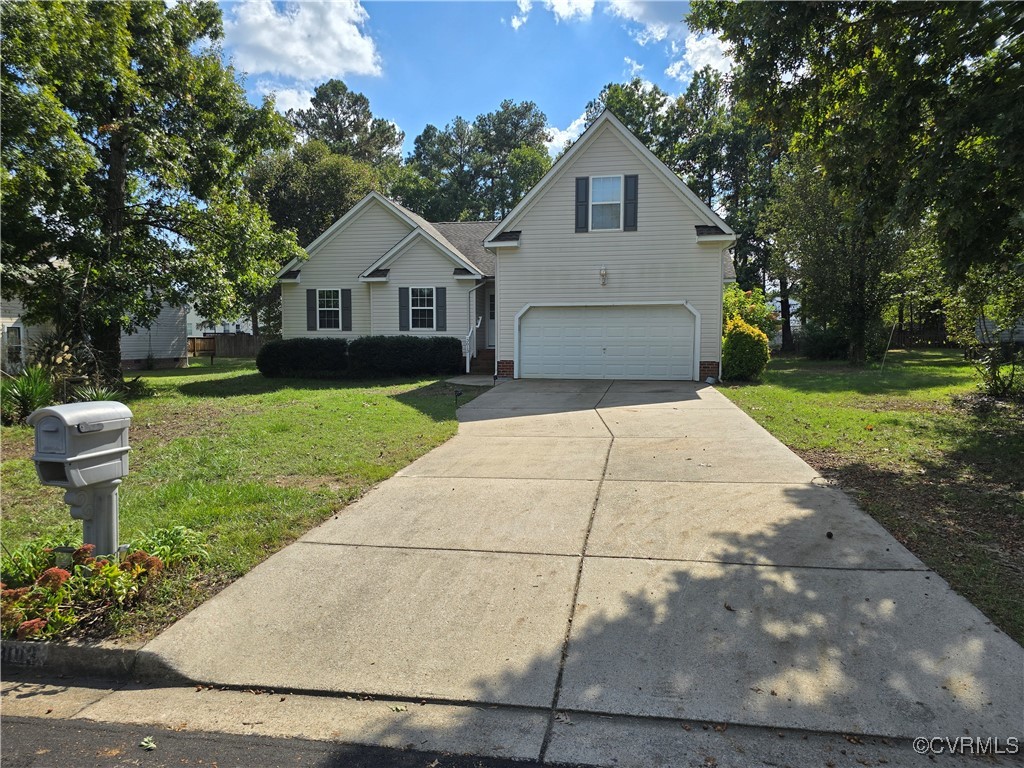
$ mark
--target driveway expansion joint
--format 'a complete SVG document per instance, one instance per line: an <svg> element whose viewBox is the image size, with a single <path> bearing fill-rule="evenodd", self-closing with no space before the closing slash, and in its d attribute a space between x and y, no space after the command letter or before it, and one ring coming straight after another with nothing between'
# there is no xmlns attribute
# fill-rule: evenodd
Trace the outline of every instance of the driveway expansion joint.
<svg viewBox="0 0 1024 768"><path fill-rule="evenodd" d="M541 746L538 761L543 764L553 736L565 667L568 656L570 639L577 606L584 564L587 554L587 547L593 528L594 521L601 497L601 492L607 472L613 446L616 438L609 428L610 437L600 478L591 510L579 558L571 605L565 633L548 721ZM613 385L609 384L601 398L601 401ZM600 400L594 408L596 413ZM608 428L602 417L601 422Z"/></svg>
<svg viewBox="0 0 1024 768"><path fill-rule="evenodd" d="M784 568L790 570L819 570L882 573L893 572L920 573L935 575L935 572L925 566L920 568L904 567L866 567L844 566L800 565L781 563L761 563L745 561L695 558L645 557L627 555L587 554L593 559L616 560L627 560L647 562L689 563L719 565L726 565L768 568Z"/></svg>
<svg viewBox="0 0 1024 768"><path fill-rule="evenodd" d="M567 558L579 558L581 553L575 552L557 553L549 552L463 548L419 546L388 544L378 544L300 540L294 543L306 545L336 547L366 548L371 549L440 552L530 556Z"/></svg>

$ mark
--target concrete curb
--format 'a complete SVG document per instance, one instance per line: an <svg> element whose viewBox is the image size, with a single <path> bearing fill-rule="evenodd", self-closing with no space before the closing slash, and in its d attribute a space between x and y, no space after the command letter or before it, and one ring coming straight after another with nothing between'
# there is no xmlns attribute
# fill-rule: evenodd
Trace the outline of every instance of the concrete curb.
<svg viewBox="0 0 1024 768"><path fill-rule="evenodd" d="M195 682L169 665L157 655L145 650L140 646L122 646L104 642L91 643L81 642L63 644L55 643L6 640L0 643L0 661L3 665L31 669L61 675L96 677L120 680L147 680L178 684L191 684Z"/></svg>

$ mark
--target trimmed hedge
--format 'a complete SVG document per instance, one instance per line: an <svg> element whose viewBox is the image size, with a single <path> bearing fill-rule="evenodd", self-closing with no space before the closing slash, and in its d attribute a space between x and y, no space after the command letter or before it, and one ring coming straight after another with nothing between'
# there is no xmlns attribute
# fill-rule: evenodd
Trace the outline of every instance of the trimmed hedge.
<svg viewBox="0 0 1024 768"><path fill-rule="evenodd" d="M347 339L325 338L296 338L284 340L269 341L261 347L256 358L256 366L264 376L271 378L284 376L318 378L339 378L345 376L349 369L348 344Z"/></svg>
<svg viewBox="0 0 1024 768"><path fill-rule="evenodd" d="M724 380L747 380L756 381L760 378L767 365L770 356L768 338L764 332L746 322L737 315L727 321L722 350L722 375Z"/></svg>
<svg viewBox="0 0 1024 768"><path fill-rule="evenodd" d="M256 364L261 373L268 378L287 376L304 378L379 377L395 377L425 374L455 374L461 372L464 364L461 341L450 337L378 336L354 338L351 342L344 339L297 338L267 342L260 350L256 359Z"/></svg>
<svg viewBox="0 0 1024 768"><path fill-rule="evenodd" d="M461 372L464 363L461 341L451 337L368 336L355 339L349 344L349 358L352 376L406 376L420 374L453 374Z"/></svg>

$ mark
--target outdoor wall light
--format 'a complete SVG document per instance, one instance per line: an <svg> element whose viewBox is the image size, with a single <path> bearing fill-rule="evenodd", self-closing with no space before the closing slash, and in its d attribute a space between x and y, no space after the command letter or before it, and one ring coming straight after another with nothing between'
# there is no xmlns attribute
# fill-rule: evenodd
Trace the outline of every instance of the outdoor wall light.
<svg viewBox="0 0 1024 768"><path fill-rule="evenodd" d="M602 286L606 285L607 281L607 270L603 265L599 271L600 281Z"/></svg>

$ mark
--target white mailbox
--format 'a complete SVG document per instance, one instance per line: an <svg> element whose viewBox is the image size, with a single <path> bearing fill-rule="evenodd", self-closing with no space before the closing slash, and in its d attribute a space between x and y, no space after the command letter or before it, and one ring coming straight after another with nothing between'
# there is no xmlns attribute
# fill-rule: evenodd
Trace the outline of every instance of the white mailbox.
<svg viewBox="0 0 1024 768"><path fill-rule="evenodd" d="M26 421L35 428L36 451L33 457L41 484L66 488L64 501L71 506L71 517L83 521L83 542L97 546L95 555L114 555L118 550L119 483L128 473L128 431L132 416L131 410L121 403L112 401L99 401L54 406L35 410Z"/></svg>
<svg viewBox="0 0 1024 768"><path fill-rule="evenodd" d="M26 421L35 428L36 451L33 457L41 484L73 489L81 488L122 478L128 474L128 430L132 416L130 409L119 402L99 401L54 406L35 410Z"/></svg>

